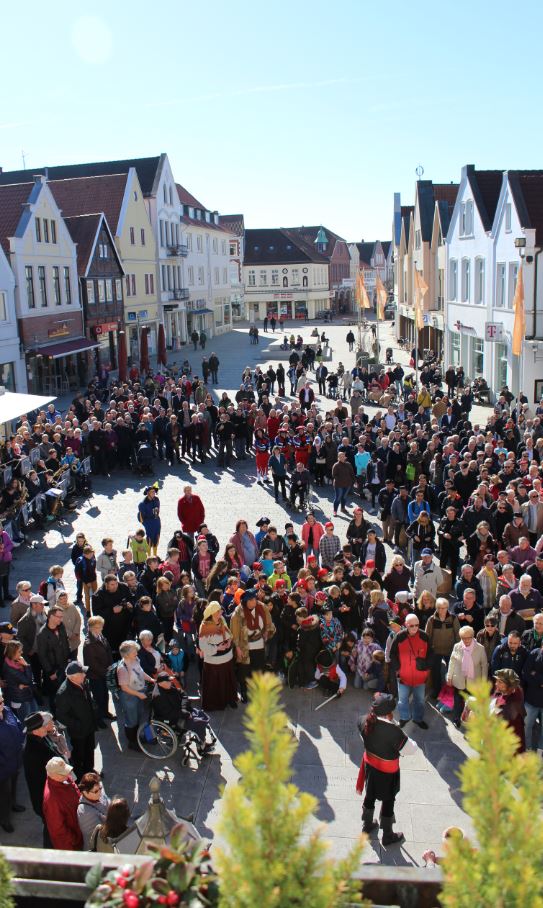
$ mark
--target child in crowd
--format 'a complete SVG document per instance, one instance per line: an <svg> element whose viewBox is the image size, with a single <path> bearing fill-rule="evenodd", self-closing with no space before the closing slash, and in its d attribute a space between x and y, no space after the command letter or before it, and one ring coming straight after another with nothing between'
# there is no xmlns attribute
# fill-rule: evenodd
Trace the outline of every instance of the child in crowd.
<svg viewBox="0 0 543 908"><path fill-rule="evenodd" d="M134 562L138 571L143 570L150 554L150 547L146 540L145 531L142 527L133 534L128 537L128 543L132 550Z"/></svg>
<svg viewBox="0 0 543 908"><path fill-rule="evenodd" d="M323 691L326 696L330 696L334 694L341 696L345 691L347 684L347 680L345 674L339 665L337 665L333 656L327 648L319 652L317 656L317 663L315 673L315 682Z"/></svg>
<svg viewBox="0 0 543 908"><path fill-rule="evenodd" d="M176 638L172 638L169 643L165 658L166 663L172 671L175 677L182 687L184 686L185 669L187 660L186 655Z"/></svg>

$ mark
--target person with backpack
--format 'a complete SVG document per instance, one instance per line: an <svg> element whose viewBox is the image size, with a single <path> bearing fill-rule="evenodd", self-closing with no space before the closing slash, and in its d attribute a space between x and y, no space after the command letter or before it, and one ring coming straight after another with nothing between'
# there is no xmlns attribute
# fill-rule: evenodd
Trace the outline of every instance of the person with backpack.
<svg viewBox="0 0 543 908"><path fill-rule="evenodd" d="M93 548L89 545L85 545L83 549L83 554L77 560L75 566L75 571L76 579L81 583L87 617L91 615L91 594L95 593L98 587L97 581L96 564L96 560Z"/></svg>

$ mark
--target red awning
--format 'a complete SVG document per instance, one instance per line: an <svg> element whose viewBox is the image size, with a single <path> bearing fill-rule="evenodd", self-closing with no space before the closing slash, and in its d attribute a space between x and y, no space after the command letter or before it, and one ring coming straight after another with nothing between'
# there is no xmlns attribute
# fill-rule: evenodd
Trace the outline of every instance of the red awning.
<svg viewBox="0 0 543 908"><path fill-rule="evenodd" d="M59 359L71 354L75 354L81 352L86 352L96 348L100 345L85 338L78 338L62 342L43 346L32 351L36 355L40 355L49 357L53 359Z"/></svg>

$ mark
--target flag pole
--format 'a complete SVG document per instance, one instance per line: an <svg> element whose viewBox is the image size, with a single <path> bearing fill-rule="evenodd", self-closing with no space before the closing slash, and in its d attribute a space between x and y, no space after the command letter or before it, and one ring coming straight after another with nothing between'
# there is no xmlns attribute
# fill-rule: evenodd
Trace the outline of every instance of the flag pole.
<svg viewBox="0 0 543 908"><path fill-rule="evenodd" d="M379 319L379 306L377 294L377 290L375 290L376 298L375 306L376 306L375 312L376 322L376 339L377 349L376 353L377 365L380 365L380 342Z"/></svg>

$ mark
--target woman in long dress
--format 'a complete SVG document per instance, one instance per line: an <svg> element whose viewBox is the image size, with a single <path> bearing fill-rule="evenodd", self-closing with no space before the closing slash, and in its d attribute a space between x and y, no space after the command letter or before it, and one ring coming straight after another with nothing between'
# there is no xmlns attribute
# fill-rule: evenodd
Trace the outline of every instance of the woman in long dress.
<svg viewBox="0 0 543 908"><path fill-rule="evenodd" d="M222 615L222 608L218 602L212 602L204 609L204 619L199 627L198 653L203 660L202 683L202 709L206 711L223 710L228 706L232 708L237 708L237 684L234 672L234 660L232 638L230 631Z"/></svg>

